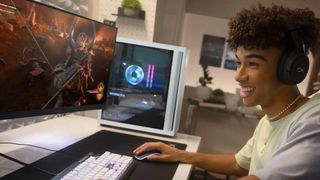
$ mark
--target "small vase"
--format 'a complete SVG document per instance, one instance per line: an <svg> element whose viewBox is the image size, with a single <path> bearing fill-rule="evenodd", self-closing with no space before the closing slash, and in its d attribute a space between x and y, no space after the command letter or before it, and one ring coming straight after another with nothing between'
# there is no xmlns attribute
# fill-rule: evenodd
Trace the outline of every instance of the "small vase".
<svg viewBox="0 0 320 180"><path fill-rule="evenodd" d="M139 10L135 9L128 8L124 8L123 12L125 16L134 17L138 16L139 14Z"/></svg>
<svg viewBox="0 0 320 180"><path fill-rule="evenodd" d="M213 90L209 87L205 86L197 86L196 89L196 93L195 91L196 97L197 97L201 99L206 100L210 98L212 91Z"/></svg>

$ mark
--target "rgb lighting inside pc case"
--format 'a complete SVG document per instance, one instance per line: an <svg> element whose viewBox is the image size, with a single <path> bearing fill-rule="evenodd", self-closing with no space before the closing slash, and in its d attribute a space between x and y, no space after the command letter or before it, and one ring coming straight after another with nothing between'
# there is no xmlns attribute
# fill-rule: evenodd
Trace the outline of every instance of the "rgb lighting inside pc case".
<svg viewBox="0 0 320 180"><path fill-rule="evenodd" d="M83 110L101 108L106 100L106 93L111 62L113 58L117 31L117 28L83 17L28 0L0 0L0 105L0 119L39 115L54 113L60 113Z"/></svg>
<svg viewBox="0 0 320 180"><path fill-rule="evenodd" d="M179 122L180 111L184 86L184 72L186 64L186 49L182 47L164 44L134 40L126 38L118 38L116 45L115 56L112 65L106 104L100 116L102 124L149 132L158 134L169 135L174 135Z"/></svg>

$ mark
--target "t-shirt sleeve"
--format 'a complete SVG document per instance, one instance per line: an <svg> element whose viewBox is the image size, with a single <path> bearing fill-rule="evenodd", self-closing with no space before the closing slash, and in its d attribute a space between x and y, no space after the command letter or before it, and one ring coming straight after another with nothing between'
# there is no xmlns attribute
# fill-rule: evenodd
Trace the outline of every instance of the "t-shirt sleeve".
<svg viewBox="0 0 320 180"><path fill-rule="evenodd" d="M251 159L252 155L252 151L253 147L254 135L253 138L252 136L237 154L236 152L235 158L238 165L243 168L249 170L250 166Z"/></svg>
<svg viewBox="0 0 320 180"><path fill-rule="evenodd" d="M264 168L257 170L250 175L254 175L262 179L290 179L295 180L306 179L311 180L316 179L320 179L320 173L319 169L320 165L320 112L317 112L306 118L308 120L295 124L295 125L282 146L275 152L270 160L265 164Z"/></svg>
<svg viewBox="0 0 320 180"><path fill-rule="evenodd" d="M236 161L239 166L245 169L249 170L250 169L251 159L252 161L252 156L255 140L257 135L260 130L263 123L263 119L261 120L260 120L253 134L253 135L242 148L241 150L236 153L235 158Z"/></svg>

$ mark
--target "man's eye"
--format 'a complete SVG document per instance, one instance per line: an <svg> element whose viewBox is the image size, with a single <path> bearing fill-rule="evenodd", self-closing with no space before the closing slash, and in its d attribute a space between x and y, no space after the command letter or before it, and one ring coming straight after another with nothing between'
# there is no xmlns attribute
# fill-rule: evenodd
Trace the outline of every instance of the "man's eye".
<svg viewBox="0 0 320 180"><path fill-rule="evenodd" d="M259 66L259 64L254 62L251 62L249 63L250 67L255 68Z"/></svg>

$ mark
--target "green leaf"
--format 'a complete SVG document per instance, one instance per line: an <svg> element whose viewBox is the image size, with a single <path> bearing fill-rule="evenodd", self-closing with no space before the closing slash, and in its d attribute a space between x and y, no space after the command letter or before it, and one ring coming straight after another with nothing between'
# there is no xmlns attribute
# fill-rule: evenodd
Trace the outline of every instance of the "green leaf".
<svg viewBox="0 0 320 180"><path fill-rule="evenodd" d="M141 10L142 8L141 4L139 0L122 0L121 5L121 7L126 8L138 9Z"/></svg>

